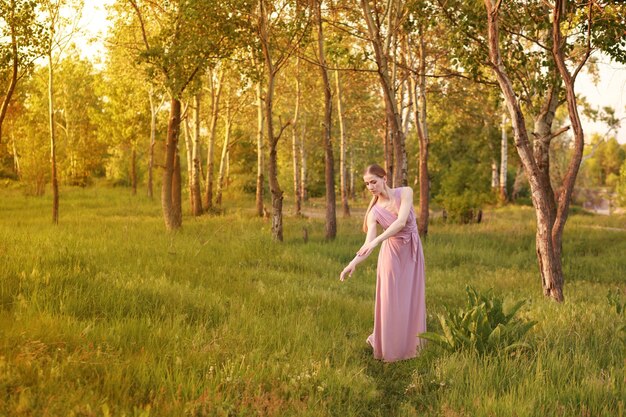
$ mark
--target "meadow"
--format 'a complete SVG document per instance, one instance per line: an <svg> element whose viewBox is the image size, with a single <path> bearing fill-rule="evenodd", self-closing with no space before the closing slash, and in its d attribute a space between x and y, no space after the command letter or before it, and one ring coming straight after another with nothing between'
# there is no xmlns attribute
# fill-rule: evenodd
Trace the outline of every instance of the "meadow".
<svg viewBox="0 0 626 417"><path fill-rule="evenodd" d="M519 316L539 322L524 339L533 348L516 354L500 352L481 356L471 352L448 353L430 343L416 359L389 364L374 360L365 341L372 328L375 281L375 254L345 283L338 280L339 273L362 243L361 217L338 218L338 239L325 243L323 219L285 217L285 242L272 242L269 221L253 217L253 201L225 195L226 209L222 216L185 217L181 232L165 233L159 203L142 196L131 197L127 189L96 187L82 189L62 189L59 226L50 224L50 197L28 197L16 190L0 189L0 416L516 416L624 416L626 400L624 313L606 295L626 303L626 216L602 217L574 210L567 223L564 238L565 302L558 304L543 298L534 249L534 215L531 207L488 208L480 225L450 225L435 219L423 244L426 258L428 327L432 331L440 331L437 315L446 307L464 306L466 284L484 292L490 288L508 303L526 299ZM302 227L309 229L308 243L302 240Z"/></svg>

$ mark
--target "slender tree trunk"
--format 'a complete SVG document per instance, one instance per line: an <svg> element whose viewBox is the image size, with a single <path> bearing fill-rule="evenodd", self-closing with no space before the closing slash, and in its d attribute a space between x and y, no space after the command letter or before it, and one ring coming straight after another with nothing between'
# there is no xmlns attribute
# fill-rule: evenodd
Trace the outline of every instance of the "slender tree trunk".
<svg viewBox="0 0 626 417"><path fill-rule="evenodd" d="M135 145L131 143L131 191L132 195L136 195L137 193L137 160L136 149Z"/></svg>
<svg viewBox="0 0 626 417"><path fill-rule="evenodd" d="M416 123L421 127L421 136L418 129L418 135L420 144L419 163L420 199L420 208L418 220L418 228L422 236L426 236L428 232L429 214L430 184L428 167L429 147L429 133L427 119L426 77L426 57L425 42L423 30L421 26L420 31L420 99L421 103L420 110L420 122Z"/></svg>
<svg viewBox="0 0 626 417"><path fill-rule="evenodd" d="M429 213L429 204L430 184L428 170L428 162L429 140L427 120L426 79L426 55L423 28L419 28L419 78L415 73L409 77L410 87L409 91L413 105L414 117L416 121L416 127L419 144L418 165L418 175L420 202L420 207L417 222L420 235L425 237L428 233Z"/></svg>
<svg viewBox="0 0 626 417"><path fill-rule="evenodd" d="M151 113L150 136L149 158L148 179L148 195L152 200L153 196L153 179L154 157L154 150L156 143L156 125L157 113L158 109L155 107L154 98L154 94L152 89L150 89L149 96L150 107Z"/></svg>
<svg viewBox="0 0 626 417"><path fill-rule="evenodd" d="M275 76L270 64L268 66L268 84L266 96L266 101L265 105L267 129L268 135L270 139L269 164L268 169L270 190L272 197L272 237L276 240L283 242L283 229L282 212L283 192L280 187L278 180L277 149L277 145L279 137L274 136L273 117L273 99Z"/></svg>
<svg viewBox="0 0 626 417"><path fill-rule="evenodd" d="M297 133L301 94L300 87L299 58L296 58L296 101L293 120L292 121L292 151L293 173L293 187L294 191L295 213L296 217L301 215L302 198L300 190L300 170L299 163L298 140Z"/></svg>
<svg viewBox="0 0 626 417"><path fill-rule="evenodd" d="M224 75L225 71L222 69L218 78L218 86L214 85L214 81L212 81L212 87L211 91L212 95L212 109L209 130L207 157L207 169L204 200L204 206L208 212L213 208L213 182L214 160L214 148L216 132L216 128L219 114L219 104L223 83Z"/></svg>
<svg viewBox="0 0 626 417"><path fill-rule="evenodd" d="M227 105L226 109L225 122L225 128L224 141L221 154L219 169L217 188L216 197L215 202L216 206L221 207L222 201L222 196L224 187L226 164L227 166L227 157L229 149L230 143L230 138L232 122L230 105Z"/></svg>
<svg viewBox="0 0 626 417"><path fill-rule="evenodd" d="M392 144L392 138L390 132L389 123L388 119L385 119L385 128L383 140L383 146L384 154L385 170L387 174L387 185L391 187L393 186L394 163L393 159Z"/></svg>
<svg viewBox="0 0 626 417"><path fill-rule="evenodd" d="M492 169L491 182L491 187L494 194L496 196L499 191L499 170L497 161L494 159L492 159L492 163L491 165Z"/></svg>
<svg viewBox="0 0 626 417"><path fill-rule="evenodd" d="M49 50L48 57L49 68L48 71L48 85L49 107L49 122L51 150L51 179L53 199L52 216L52 221L54 224L58 224L59 198L59 191L57 174L56 153L55 121L54 112L54 94L52 53Z"/></svg>
<svg viewBox="0 0 626 417"><path fill-rule="evenodd" d="M349 155L349 193L350 197L354 200L356 196L355 189L355 182L353 154L351 149Z"/></svg>
<svg viewBox="0 0 626 417"><path fill-rule="evenodd" d="M12 57L11 78L0 108L0 144L2 141L2 126L6 116L9 104L14 92L17 83L19 62L17 43L13 22L9 24L11 35L11 47ZM13 16L15 5L13 0L10 9L11 16L9 20L13 20Z"/></svg>
<svg viewBox="0 0 626 417"><path fill-rule="evenodd" d="M283 241L283 192L280 187L278 179L277 146L280 137L286 126L282 127L278 135L275 135L273 121L273 98L275 86L275 78L279 69L275 65L272 59L270 47L270 36L268 32L268 26L267 17L268 13L264 0L259 0L259 17L258 28L267 74L267 82L265 106L265 117L269 142L269 154L268 179L272 200L272 222L271 233L273 238L278 241Z"/></svg>
<svg viewBox="0 0 626 417"><path fill-rule="evenodd" d="M181 106L180 100L176 98L172 98L170 104L170 117L168 125L165 159L165 167L163 173L161 199L165 225L168 230L174 230L180 228L182 224L182 214L180 196L180 159L177 151L179 132L180 128Z"/></svg>
<svg viewBox="0 0 626 417"><path fill-rule="evenodd" d="M340 129L340 184L343 213L344 217L350 217L350 209L348 200L349 196L348 188L347 167L346 154L347 156L347 145L345 123L342 104L342 92L341 83L339 75L339 71L335 71L336 90L337 98L338 117Z"/></svg>
<svg viewBox="0 0 626 417"><path fill-rule="evenodd" d="M181 172L180 157L180 153L177 146L175 152L174 167L172 175L172 216L178 229L182 226L182 181Z"/></svg>
<svg viewBox="0 0 626 417"><path fill-rule="evenodd" d="M199 216L203 213L202 200L200 181L201 175L200 138L200 112L201 98L199 94L195 94L194 99L195 103L194 110L194 131L192 147L192 159L191 182L190 192L192 201L192 216Z"/></svg>
<svg viewBox="0 0 626 417"><path fill-rule="evenodd" d="M188 196L189 194L191 212L194 213L194 202L192 192L192 150L191 137L189 123L189 104L185 103L182 113L184 115L183 124L183 134L185 145L186 156L187 162L187 187L189 191Z"/></svg>
<svg viewBox="0 0 626 417"><path fill-rule="evenodd" d="M256 193L256 212L258 217L263 217L264 213L263 214L264 205L263 201L264 195L264 122L263 95L261 80L256 83L257 114L257 170Z"/></svg>
<svg viewBox="0 0 626 417"><path fill-rule="evenodd" d="M300 143L300 161L301 172L300 179L300 183L301 201L308 201L307 183L308 179L307 162L307 155L305 146L306 126L303 122Z"/></svg>
<svg viewBox="0 0 626 417"><path fill-rule="evenodd" d="M12 131L11 138L12 146L12 150L14 165L14 169L18 179L21 179L21 172L19 160L19 157L16 145L15 137L13 132Z"/></svg>
<svg viewBox="0 0 626 417"><path fill-rule="evenodd" d="M337 230L336 219L336 203L334 173L334 161L331 136L332 110L332 96L330 83L327 72L324 48L324 37L321 10L321 4L323 0L317 0L316 9L318 36L318 59L320 64L319 68L321 73L324 89L325 104L324 129L325 169L326 201L326 232L325 239L330 240L335 239Z"/></svg>
<svg viewBox="0 0 626 417"><path fill-rule="evenodd" d="M506 203L508 199L507 190L507 178L508 164L507 160L508 154L508 142L506 128L506 116L504 113L502 116L501 133L501 162L500 166L499 193L499 198L501 202Z"/></svg>

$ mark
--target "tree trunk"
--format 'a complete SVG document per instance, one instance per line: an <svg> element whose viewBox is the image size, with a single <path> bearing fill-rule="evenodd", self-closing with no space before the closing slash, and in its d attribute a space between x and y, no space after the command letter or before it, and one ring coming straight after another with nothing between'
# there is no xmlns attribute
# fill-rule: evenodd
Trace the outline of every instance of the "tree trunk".
<svg viewBox="0 0 626 417"><path fill-rule="evenodd" d="M496 196L499 191L499 178L498 165L495 159L492 159L492 163L491 165L492 169L491 182L491 187L494 194Z"/></svg>
<svg viewBox="0 0 626 417"><path fill-rule="evenodd" d="M256 85L257 113L257 170L256 193L256 212L258 217L263 217L264 213L263 212L264 206L263 202L264 192L264 142L263 138L264 128L263 94L261 82L260 80Z"/></svg>
<svg viewBox="0 0 626 417"><path fill-rule="evenodd" d="M501 162L500 167L499 190L499 198L502 203L506 203L508 198L507 191L507 178L508 164L507 160L508 154L508 142L506 128L506 116L504 113L502 116L501 133Z"/></svg>
<svg viewBox="0 0 626 417"><path fill-rule="evenodd" d="M428 233L429 213L429 204L430 184L428 167L429 145L429 134L427 120L426 78L426 55L423 28L420 28L420 99L421 103L420 110L420 121L415 123L420 126L418 133L420 153L419 154L419 170L420 192L420 208L418 220L418 229L421 235L425 237ZM421 129L421 136L419 133Z"/></svg>
<svg viewBox="0 0 626 417"><path fill-rule="evenodd" d="M12 61L11 78L0 109L0 144L2 141L2 126L6 116L9 104L16 87L18 75L19 59L17 44L17 39L15 33L14 26L13 28L14 22L9 23L11 35L11 43ZM15 4L13 2L10 11L11 15L10 20L13 21L13 16Z"/></svg>
<svg viewBox="0 0 626 417"><path fill-rule="evenodd" d="M324 48L324 40L323 27L321 13L321 4L323 0L317 0L316 9L318 36L318 59L320 64L319 68L321 73L324 89L325 106L324 127L325 168L326 202L326 230L325 239L330 240L335 239L337 230L336 219L336 203L334 173L334 161L331 136L332 110L332 97L331 88L326 68L326 62Z"/></svg>
<svg viewBox="0 0 626 417"><path fill-rule="evenodd" d="M353 154L351 150L349 153L349 192L350 198L354 200L356 198L355 187L354 163L353 158Z"/></svg>
<svg viewBox="0 0 626 417"><path fill-rule="evenodd" d="M301 201L308 201L307 183L308 179L307 162L307 156L305 146L306 126L303 122L300 143L300 162L301 172L300 179L300 183Z"/></svg>
<svg viewBox="0 0 626 417"><path fill-rule="evenodd" d="M265 106L265 116L270 149L269 150L268 182L270 187L272 206L272 220L271 233L273 238L278 241L283 241L283 215L282 211L283 195L278 179L277 146L280 137L286 126L282 127L278 135L275 135L273 121L273 97L275 86L275 78L279 69L275 67L272 59L270 47L270 36L268 32L267 12L264 0L259 0L259 17L258 28L267 74L267 84Z"/></svg>
<svg viewBox="0 0 626 417"><path fill-rule="evenodd" d="M336 87L337 99L338 117L340 129L340 184L343 213L344 217L350 217L350 209L348 200L349 196L348 188L347 167L346 159L347 151L347 147L345 123L342 104L342 92L338 69L335 73Z"/></svg>
<svg viewBox="0 0 626 417"><path fill-rule="evenodd" d="M535 119L534 124L534 133L535 137L533 151L534 158L537 164L538 171L537 174L543 186L546 190L547 198L546 202L549 208L550 216L550 224L553 224L557 214L557 205L550 177L550 145L553 138L552 126L558 104L558 82L555 81L548 91L545 98L540 112Z"/></svg>
<svg viewBox="0 0 626 417"><path fill-rule="evenodd" d="M392 138L390 134L389 121L386 117L385 122L385 128L383 140L383 146L385 165L385 170L387 174L387 185L391 187L393 186L393 181L394 165L392 147Z"/></svg>
<svg viewBox="0 0 626 417"><path fill-rule="evenodd" d="M136 195L137 193L137 167L136 146L133 144L131 144L131 177L132 195Z"/></svg>
<svg viewBox="0 0 626 417"><path fill-rule="evenodd" d="M172 175L172 208L173 218L178 226L176 227L182 227L182 180L181 175L180 154L178 148L176 148L175 153L174 167Z"/></svg>
<svg viewBox="0 0 626 417"><path fill-rule="evenodd" d="M167 230L174 230L180 228L182 224L182 214L180 196L180 164L177 149L180 126L181 104L179 99L172 97L170 104L170 117L168 125L165 159L165 165L163 175L161 198L164 219Z"/></svg>
<svg viewBox="0 0 626 417"><path fill-rule="evenodd" d="M227 157L229 148L230 140L231 127L232 123L230 103L226 108L225 124L224 141L221 154L219 169L217 188L216 196L215 201L216 206L221 207L222 201L222 196L224 187L225 173L227 161Z"/></svg>
<svg viewBox="0 0 626 417"><path fill-rule="evenodd" d="M148 181L148 195L152 200L153 196L153 178L154 156L154 150L156 143L156 121L158 108L155 107L154 98L154 94L151 88L149 94L150 109L151 113L150 136L149 158Z"/></svg>
<svg viewBox="0 0 626 417"><path fill-rule="evenodd" d="M577 175L582 159L584 147L584 134L578 110L574 85L578 72L589 58L591 51L591 42L590 38L583 58L572 76L565 63L564 52L565 47L560 29L560 25L566 5L565 0L556 0L553 7L553 27L552 31L553 37L552 52L565 88L568 113L574 135L574 147L568 169L558 196L557 214L551 236L557 257L560 261L562 249L562 236ZM594 4L590 2L587 26L591 25L592 8ZM545 293L550 296L554 296L555 290L551 287L546 287ZM560 277L562 287L562 271ZM591 32L587 35L591 37Z"/></svg>
<svg viewBox="0 0 626 417"><path fill-rule="evenodd" d="M14 134L13 131L11 136L12 146L12 150L14 165L14 170L19 180L20 179L21 181L21 172L18 153L15 140Z"/></svg>
<svg viewBox="0 0 626 417"><path fill-rule="evenodd" d="M182 113L184 115L183 126L183 134L184 138L186 155L187 163L187 185L191 211L193 214L194 208L194 204L192 192L192 150L191 137L189 123L189 104L185 103Z"/></svg>
<svg viewBox="0 0 626 417"><path fill-rule="evenodd" d="M292 121L292 151L293 173L293 187L294 193L295 213L296 217L301 215L301 208L302 202L300 188L300 172L299 161L298 142L297 133L301 94L300 87L299 58L296 58L296 100L293 120Z"/></svg>
<svg viewBox="0 0 626 417"><path fill-rule="evenodd" d="M417 134L419 143L418 170L418 175L420 202L420 207L417 221L418 225L418 230L421 236L426 236L428 232L429 214L429 194L430 184L428 170L428 154L429 142L427 120L426 77L426 56L424 38L421 26L419 32L420 43L419 46L419 78L417 74L410 75L410 87L409 91L413 105L414 116L416 123Z"/></svg>
<svg viewBox="0 0 626 417"><path fill-rule="evenodd" d="M55 119L54 114L54 98L53 69L52 54L49 50L48 57L49 66L48 75L49 114L49 122L51 150L51 181L53 198L52 217L52 221L54 224L58 224L59 199L59 191L57 174L56 155Z"/></svg>
<svg viewBox="0 0 626 417"><path fill-rule="evenodd" d="M218 78L218 84L216 87L212 78L211 92L212 96L212 110L209 131L207 157L207 178L205 186L204 206L208 212L213 208L213 182L214 160L214 148L216 129L219 113L219 102L223 84L223 80L225 71L222 69Z"/></svg>
<svg viewBox="0 0 626 417"><path fill-rule="evenodd" d="M528 178L532 194L532 199L536 214L537 223L536 246L539 268L541 273L544 295L552 298L557 301L563 301L563 280L560 251L560 233L553 227L551 212L548 201L550 197L545 183L539 174L539 169L530 147L530 143L524 116L501 58L499 45L498 8L493 6L491 0L485 0L488 19L488 38L490 61L501 89L504 95L511 120L515 137L515 145Z"/></svg>
<svg viewBox="0 0 626 417"><path fill-rule="evenodd" d="M190 190L192 205L192 216L199 216L203 213L202 200L200 181L201 174L200 171L201 167L200 152L200 111L201 99L199 94L195 94L194 99L195 103L194 110L194 132L192 146L192 158L191 181Z"/></svg>

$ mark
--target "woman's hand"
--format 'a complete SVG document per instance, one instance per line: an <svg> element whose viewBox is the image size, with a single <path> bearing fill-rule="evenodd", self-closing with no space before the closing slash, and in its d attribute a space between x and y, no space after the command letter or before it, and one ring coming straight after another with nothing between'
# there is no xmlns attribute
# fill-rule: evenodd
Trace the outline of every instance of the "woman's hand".
<svg viewBox="0 0 626 417"><path fill-rule="evenodd" d="M341 273L340 276L340 281L344 281L346 277L346 274L349 278L355 270L355 266L351 263L347 265Z"/></svg>
<svg viewBox="0 0 626 417"><path fill-rule="evenodd" d="M365 257L369 256L369 255L375 248L378 244L378 243L375 239L370 242L365 244L361 247L357 253L358 256Z"/></svg>

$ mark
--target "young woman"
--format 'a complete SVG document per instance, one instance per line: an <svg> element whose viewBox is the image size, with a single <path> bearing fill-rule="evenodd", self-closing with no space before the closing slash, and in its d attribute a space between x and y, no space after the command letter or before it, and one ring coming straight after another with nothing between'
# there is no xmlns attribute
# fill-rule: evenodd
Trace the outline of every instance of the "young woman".
<svg viewBox="0 0 626 417"><path fill-rule="evenodd" d="M373 196L364 218L363 230L366 234L365 242L353 259L340 274L340 280L350 277L358 264L365 260L377 245L382 244L378 257L374 325L374 331L366 340L373 348L374 358L389 362L415 357L423 342L417 335L426 331L425 292L425 280L423 252L417 228L413 206L413 190L409 187L390 188L386 183L386 171L376 164L366 167L363 178L366 186ZM377 222L385 230L377 236Z"/></svg>

